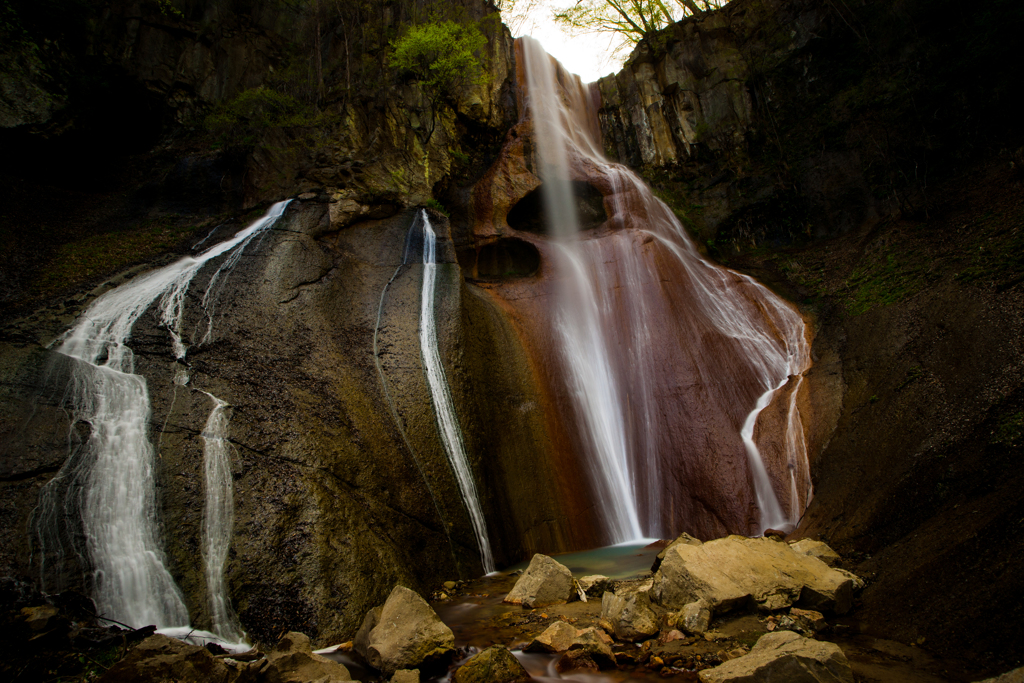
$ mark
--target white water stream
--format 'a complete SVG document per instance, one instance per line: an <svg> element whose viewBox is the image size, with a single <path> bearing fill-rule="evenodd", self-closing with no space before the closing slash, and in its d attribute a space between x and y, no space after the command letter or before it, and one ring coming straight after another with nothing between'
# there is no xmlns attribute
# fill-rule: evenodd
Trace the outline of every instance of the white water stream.
<svg viewBox="0 0 1024 683"><path fill-rule="evenodd" d="M165 267L140 275L108 292L92 303L56 351L76 361L64 401L73 424L89 424L88 441L70 455L63 469L48 486L41 501L37 526L68 523L59 513L76 507L52 498L62 482L72 484L68 495L79 498L81 525L92 573L92 592L100 615L137 628L152 624L163 630L188 632L189 617L180 590L166 568L157 530L154 488L155 451L149 437L151 410L146 378L134 373L134 357L128 341L136 321L155 304L159 319L171 337L175 358L184 359L186 350L181 331L185 296L194 277L208 262L224 254L229 254L210 280L203 303L209 303L212 286L235 265L244 249L274 224L283 213L288 201L275 204L265 216L231 238L194 257L185 257ZM226 454L223 443L215 443L227 430L227 417L220 400L212 397L216 404L203 435L206 442L207 503L204 520L205 553L215 627L223 640L240 635L231 618L223 585L223 564L230 538L230 472L223 481Z"/></svg>
<svg viewBox="0 0 1024 683"><path fill-rule="evenodd" d="M659 283L677 279L674 273L660 270L646 244L655 240L677 258L676 268L684 271L701 318L693 324L710 327L743 352L739 363L727 358L733 376L715 374L714 365L698 368L702 381L756 385L760 393L737 435L747 452L750 478L760 515L760 529L793 527L803 512L796 473L807 476L807 454L796 399L803 373L811 366L804 322L795 310L751 278L717 266L702 258L676 217L631 170L604 158L593 94L577 77L567 73L532 39L522 37L520 46L526 73L526 102L532 119L549 230L557 242L557 271L560 275L556 328L591 478L611 543L664 534L654 516L661 506L657 448L661 399L650 387L673 369L650 360L667 341L652 332L659 316L672 316L676 303L667 303ZM754 437L758 417L791 377L797 377L785 421L784 447L789 475L784 485L790 498L784 511ZM615 221L632 229L596 239L583 239L571 181L581 176L603 180L606 206ZM751 368L745 376L734 375L740 365ZM720 395L742 394L725 387ZM804 497L810 499L809 476Z"/></svg>
<svg viewBox="0 0 1024 683"><path fill-rule="evenodd" d="M438 429L445 451L454 473L463 499L466 505L478 544L484 572L490 573L496 570L486 524L473 474L466 454L461 431L440 357L437 334L437 323L435 313L435 301L437 273L436 248L436 236L425 210L421 215L423 226L423 281L422 285L419 333L422 361L433 401Z"/></svg>

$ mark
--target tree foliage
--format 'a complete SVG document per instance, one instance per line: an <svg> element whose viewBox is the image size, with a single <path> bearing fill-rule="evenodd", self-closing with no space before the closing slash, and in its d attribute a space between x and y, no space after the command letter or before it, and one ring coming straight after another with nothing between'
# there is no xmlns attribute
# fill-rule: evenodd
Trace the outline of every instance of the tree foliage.
<svg viewBox="0 0 1024 683"><path fill-rule="evenodd" d="M486 38L476 26L449 21L425 23L410 27L403 36L391 43L393 51L389 64L401 74L415 79L435 94L456 96L462 87L480 82L484 74L475 53L486 45Z"/></svg>
<svg viewBox="0 0 1024 683"><path fill-rule="evenodd" d="M720 8L729 0L579 0L574 5L555 10L554 19L573 33L612 33L621 35L627 45L633 45L653 32L683 18Z"/></svg>

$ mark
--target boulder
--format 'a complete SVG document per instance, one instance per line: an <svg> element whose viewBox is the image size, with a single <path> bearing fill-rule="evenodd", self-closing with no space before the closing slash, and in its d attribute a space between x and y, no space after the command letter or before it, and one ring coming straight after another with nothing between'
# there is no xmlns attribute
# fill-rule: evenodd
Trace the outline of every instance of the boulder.
<svg viewBox="0 0 1024 683"><path fill-rule="evenodd" d="M368 611L364 617L361 625L353 639L353 649L361 655L365 659L369 661L368 652L370 633L376 626L379 621L383 606L376 606Z"/></svg>
<svg viewBox="0 0 1024 683"><path fill-rule="evenodd" d="M403 669L395 672L388 683L420 683L420 673L418 669Z"/></svg>
<svg viewBox="0 0 1024 683"><path fill-rule="evenodd" d="M455 671L452 679L453 683L526 683L532 679L523 666L506 647L499 645L490 647L475 655Z"/></svg>
<svg viewBox="0 0 1024 683"><path fill-rule="evenodd" d="M621 596L607 591L603 596L601 618L606 620L611 624L616 638L633 642L645 640L657 634L660 630L657 616L652 608L648 591L639 591Z"/></svg>
<svg viewBox="0 0 1024 683"><path fill-rule="evenodd" d="M602 595L609 588L609 578L602 575L589 575L579 579L577 583L587 596L592 597L597 597Z"/></svg>
<svg viewBox="0 0 1024 683"><path fill-rule="evenodd" d="M829 566L834 566L841 559L839 555L826 544L820 541L805 538L795 542L789 546L794 550L802 554L817 558Z"/></svg>
<svg viewBox="0 0 1024 683"><path fill-rule="evenodd" d="M771 681L784 681L788 683L854 683L852 668L838 645L809 639L789 631L782 631L767 634L761 637L748 654L729 661L717 667L699 672L699 678L702 683L767 683Z"/></svg>
<svg viewBox="0 0 1024 683"><path fill-rule="evenodd" d="M601 669L593 659L588 651L581 649L569 650L557 660L555 667L559 673L580 670L597 672Z"/></svg>
<svg viewBox="0 0 1024 683"><path fill-rule="evenodd" d="M376 625L370 630L365 656L370 665L389 676L401 669L419 668L443 663L454 651L454 635L422 597L410 589L399 585L394 588L382 608Z"/></svg>
<svg viewBox="0 0 1024 683"><path fill-rule="evenodd" d="M612 640L602 630L590 627L578 631L568 649L569 651L580 650L585 651L600 669L616 667L616 658L611 649Z"/></svg>
<svg viewBox="0 0 1024 683"><path fill-rule="evenodd" d="M574 594L573 577L569 569L550 557L539 554L535 554L526 570L503 601L512 604L520 604L525 607L532 608L552 604L568 602Z"/></svg>
<svg viewBox="0 0 1024 683"><path fill-rule="evenodd" d="M651 572L656 572L660 566L669 550L679 544L698 546L702 545L702 541L684 532L661 551L657 555L651 567Z"/></svg>
<svg viewBox="0 0 1024 683"><path fill-rule="evenodd" d="M330 683L353 680L345 666L317 654L313 654L309 638L304 634L297 632L290 632L285 634L274 648L266 654L267 665L263 675L264 683L305 683L309 681L320 683Z"/></svg>
<svg viewBox="0 0 1024 683"><path fill-rule="evenodd" d="M669 609L679 609L692 602L704 600L715 614L754 604L763 609L778 610L797 604L807 608L843 614L852 606L853 582L848 574L834 570L818 559L796 552L787 544L760 538L730 536L697 546L678 544L669 549L664 560L654 578L651 595L653 601Z"/></svg>
<svg viewBox="0 0 1024 683"><path fill-rule="evenodd" d="M550 625L524 648L524 651L530 652L551 653L567 651L576 637L577 631L574 627L563 621L556 621Z"/></svg>
<svg viewBox="0 0 1024 683"><path fill-rule="evenodd" d="M157 634L145 639L130 651L127 656L106 671L100 679L101 683L228 683L237 677L224 661L214 657L205 648L189 644L167 636Z"/></svg>
<svg viewBox="0 0 1024 683"><path fill-rule="evenodd" d="M675 615L675 618L669 620L675 622L675 625L694 635L703 635L709 628L712 614L708 604L702 600L686 604L681 611Z"/></svg>

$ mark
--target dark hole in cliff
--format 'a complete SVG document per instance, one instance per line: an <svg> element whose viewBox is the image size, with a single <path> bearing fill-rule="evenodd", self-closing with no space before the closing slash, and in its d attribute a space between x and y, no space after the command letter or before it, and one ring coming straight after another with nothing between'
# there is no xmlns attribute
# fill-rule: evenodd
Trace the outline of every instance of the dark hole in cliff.
<svg viewBox="0 0 1024 683"><path fill-rule="evenodd" d="M486 245L477 250L471 248L459 250L458 259L461 267L471 278L490 280L526 277L535 274L540 265L540 254L536 247L528 242L514 238L504 238Z"/></svg>
<svg viewBox="0 0 1024 683"><path fill-rule="evenodd" d="M517 230L540 234L553 234L554 232L549 225L544 205L542 187L538 187L522 198L509 212L506 219L509 226ZM589 183L581 181L571 181L570 186L575 198L581 229L586 230L596 228L605 222L608 218L604 208L603 195Z"/></svg>

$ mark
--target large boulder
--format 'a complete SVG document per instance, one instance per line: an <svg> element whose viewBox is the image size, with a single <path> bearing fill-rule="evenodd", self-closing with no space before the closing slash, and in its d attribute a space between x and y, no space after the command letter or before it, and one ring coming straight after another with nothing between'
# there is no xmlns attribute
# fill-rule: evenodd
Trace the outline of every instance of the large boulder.
<svg viewBox="0 0 1024 683"><path fill-rule="evenodd" d="M503 601L512 604L520 604L525 607L532 608L541 606L568 602L574 594L572 571L552 558L541 554L535 554L526 570Z"/></svg>
<svg viewBox="0 0 1024 683"><path fill-rule="evenodd" d="M395 586L381 609L376 625L370 630L364 656L370 665L389 676L401 669L426 668L442 663L454 652L454 635L450 628L444 624L423 598L413 591L403 586Z"/></svg>
<svg viewBox="0 0 1024 683"><path fill-rule="evenodd" d="M577 582L578 587L589 597L597 597L602 595L608 588L610 583L610 579L603 575L591 575L580 578Z"/></svg>
<svg viewBox="0 0 1024 683"><path fill-rule="evenodd" d="M652 608L648 591L637 591L620 595L608 592L603 595L601 618L610 623L614 631L616 638L633 642L645 640L657 634L660 630L658 617Z"/></svg>
<svg viewBox="0 0 1024 683"><path fill-rule="evenodd" d="M697 546L678 544L670 549L654 578L651 596L655 602L669 609L679 609L692 602L704 600L716 614L754 604L763 609L774 610L786 608L796 604L806 608L843 614L851 608L853 593L853 581L848 573L834 570L818 559L794 551L789 545L762 538L730 536Z"/></svg>
<svg viewBox="0 0 1024 683"><path fill-rule="evenodd" d="M532 679L523 666L505 646L496 645L486 649L472 657L456 670L452 679L454 683L526 683Z"/></svg>
<svg viewBox="0 0 1024 683"><path fill-rule="evenodd" d="M980 683L1024 683L1024 668L1018 668L1005 673L997 677L989 678L979 682Z"/></svg>
<svg viewBox="0 0 1024 683"><path fill-rule="evenodd" d="M266 655L267 665L263 675L265 683L305 683L309 681L320 683L332 683L352 680L346 666L313 653L309 638L304 634L297 632L290 632L285 634L274 648Z"/></svg>
<svg viewBox="0 0 1024 683"><path fill-rule="evenodd" d="M772 681L783 681L787 683L853 683L854 679L850 665L839 646L835 644L808 639L789 631L768 633L761 637L748 654L729 661L717 667L699 672L701 683L768 683Z"/></svg>
<svg viewBox="0 0 1024 683"><path fill-rule="evenodd" d="M101 683L230 683L238 678L238 671L223 661L214 657L205 648L189 644L167 636L158 634L148 637L131 650L127 656L108 670L100 679Z"/></svg>

